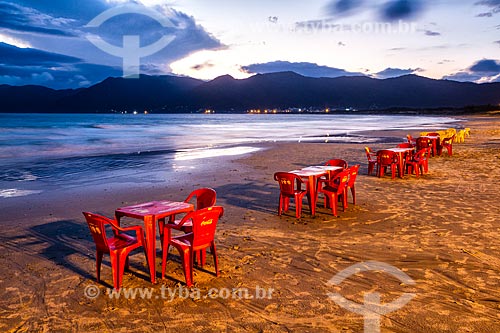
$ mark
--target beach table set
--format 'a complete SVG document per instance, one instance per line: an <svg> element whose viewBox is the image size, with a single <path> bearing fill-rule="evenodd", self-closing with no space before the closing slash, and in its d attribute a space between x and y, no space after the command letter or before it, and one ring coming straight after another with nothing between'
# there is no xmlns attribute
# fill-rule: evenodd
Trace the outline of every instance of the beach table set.
<svg viewBox="0 0 500 333"><path fill-rule="evenodd" d="M208 247L214 259L215 275L219 277L218 262L214 238L218 219L223 215L223 207L215 206L216 200L216 191L211 188L198 188L190 193L184 201L173 201L169 200L153 201L116 208L114 220L95 213L83 212L96 246L96 261L97 283L100 279L100 270L103 254L110 254L113 276L114 288L118 290L121 286L124 269L128 267L128 255L132 250L142 247L144 251L149 270L151 283L156 283L156 224L158 223L162 248L162 278L164 277L169 248L171 245L179 251L187 287L193 286L193 267L195 260L202 268L205 263L206 250ZM125 217L142 221L143 226L137 225L126 227L120 226L120 222ZM178 235L172 235L172 229L179 231ZM177 214L182 214L180 219L176 219ZM108 227L112 229L112 234L108 232ZM131 235L132 230L136 235Z"/></svg>
<svg viewBox="0 0 500 333"><path fill-rule="evenodd" d="M431 144L431 148L432 156L437 156L440 142L440 135L425 135L423 136L419 136L422 138L426 138L430 140Z"/></svg>
<svg viewBox="0 0 500 333"><path fill-rule="evenodd" d="M428 172L428 160L430 156L440 156L445 147L449 157L452 156L452 143L456 138L456 130L452 128L445 131L429 132L421 132L419 137L415 139L409 134L407 136L407 143L403 143L394 148L386 148L376 152L377 159L369 147L365 147L365 151L368 161L368 169L370 174L376 164L377 168L377 174L379 177L383 176L387 167L391 167L391 172L394 179L394 169L398 169L399 178L403 178L407 170L411 167L412 171L419 177L419 173L415 167L422 168L424 173ZM470 129L466 129L459 131L464 138ZM423 150L427 151L424 154Z"/></svg>
<svg viewBox="0 0 500 333"><path fill-rule="evenodd" d="M300 177L306 181L306 183L311 210L311 215L315 216L316 209L317 193L317 187L318 179L323 176L330 176L336 171L340 171L344 167L336 166L322 165L324 166L311 166L298 170L293 170L288 173L292 173Z"/></svg>
<svg viewBox="0 0 500 333"><path fill-rule="evenodd" d="M301 169L293 170L286 172L275 172L274 179L279 182L280 191L278 215L282 215L282 213L288 211L290 198L295 200L296 219L301 217L302 203L303 196L307 196L312 217L316 216L316 207L319 193L323 194L325 198L325 209L328 203L333 215L337 217L337 201L342 201L343 209L347 208L347 196L350 189L353 199L353 204L355 204L355 189L354 184L359 168L359 164L349 167L347 162L342 159L331 159L323 165L318 165L308 166ZM301 188L304 183L305 189Z"/></svg>
<svg viewBox="0 0 500 333"><path fill-rule="evenodd" d="M399 178L403 178L405 171L405 167L406 167L405 163L407 154L410 154L414 152L414 148L389 148L384 150L392 151L397 154L399 166L398 165L399 174Z"/></svg>
<svg viewBox="0 0 500 333"><path fill-rule="evenodd" d="M142 220L144 224L145 234L145 243L144 245L150 272L151 282L156 283L156 267L155 263L156 253L156 221L178 214L190 212L194 210L194 205L186 202L166 201L153 201L140 204L118 208L115 213L116 219L119 225L121 217L128 217ZM166 228L168 240L171 237L170 228Z"/></svg>

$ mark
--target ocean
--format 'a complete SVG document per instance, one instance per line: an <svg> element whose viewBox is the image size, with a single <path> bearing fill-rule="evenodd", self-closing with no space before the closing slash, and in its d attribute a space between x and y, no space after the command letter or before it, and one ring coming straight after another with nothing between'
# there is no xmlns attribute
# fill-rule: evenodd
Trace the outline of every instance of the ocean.
<svg viewBox="0 0 500 333"><path fill-rule="evenodd" d="M347 142L374 143L378 139L364 135L364 131L393 130L401 129L410 131L421 128L435 129L453 126L459 119L450 117L342 114L128 114L0 114L0 200L12 197L28 195L70 186L82 186L86 183L97 183L119 178L139 181L152 174L159 177L174 169L198 164L192 160L208 159L215 156L228 156L251 153L259 149L259 142Z"/></svg>

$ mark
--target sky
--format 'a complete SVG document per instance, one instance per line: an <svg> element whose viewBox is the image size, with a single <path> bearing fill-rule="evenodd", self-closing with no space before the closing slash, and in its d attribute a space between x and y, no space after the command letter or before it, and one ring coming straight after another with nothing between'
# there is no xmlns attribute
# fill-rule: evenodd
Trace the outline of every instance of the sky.
<svg viewBox="0 0 500 333"><path fill-rule="evenodd" d="M382 79L412 74L433 78L481 83L500 82L500 0L317 0L301 1L293 0L251 1L229 0L135 0L0 0L0 84L19 85L35 84L60 89L88 87L110 77L149 75L176 75L208 80L227 74L240 79L260 73L291 71L310 77L366 76Z"/></svg>

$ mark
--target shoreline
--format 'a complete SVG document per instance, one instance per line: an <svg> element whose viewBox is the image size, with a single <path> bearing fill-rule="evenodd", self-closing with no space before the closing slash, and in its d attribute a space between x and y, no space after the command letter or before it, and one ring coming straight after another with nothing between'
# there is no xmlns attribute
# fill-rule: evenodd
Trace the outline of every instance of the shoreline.
<svg viewBox="0 0 500 333"><path fill-rule="evenodd" d="M0 263L4 268L0 274L0 328L4 331L71 331L86 332L115 329L131 332L166 331L193 332L195 324L204 332L232 331L236 332L259 331L360 332L363 327L362 316L349 312L328 299L328 293L335 291L361 305L366 290L382 293L382 303L389 303L404 293L415 293L415 298L402 308L381 317L382 332L492 332L500 330L498 319L500 260L498 212L500 172L500 117L475 117L466 120L473 134L465 143L454 145L454 156L433 157L429 163L430 173L417 179L413 176L393 180L366 175L367 163L362 144L344 143L263 143L263 149L250 155L219 158L197 170L180 170L174 183L124 188L103 185L90 192L54 192L43 201L36 195L18 198L2 209L3 215ZM272 298L250 300L232 299L110 299L103 295L93 300L84 296L84 288L95 283L94 247L81 212L85 210L111 215L118 206L158 199L183 200L192 189L205 186L216 188L219 204L226 209L218 227L217 241L221 278L197 269L194 278L196 287L205 292L211 288L273 288ZM346 158L350 164L362 164L356 185L357 202L336 218L318 202L317 217L311 218L305 202L302 219L295 219L292 211L281 217L276 216L278 189L272 177L273 173L322 163L329 158ZM125 273L123 286L127 288L152 288L157 294L163 286L173 289L183 282L182 272L175 256L167 267L167 278L154 285L149 284L143 253L139 251L130 256L132 273ZM335 287L326 283L336 274L354 264L370 260L383 262L402 270L415 281L415 286L405 285L383 273L367 272L354 277ZM102 272L103 284L96 285L103 291L111 284L110 258L105 256ZM406 137L407 131L383 133L396 138ZM370 144L375 149L392 146L392 142ZM214 271L209 254L206 272ZM156 264L161 265L158 252Z"/></svg>

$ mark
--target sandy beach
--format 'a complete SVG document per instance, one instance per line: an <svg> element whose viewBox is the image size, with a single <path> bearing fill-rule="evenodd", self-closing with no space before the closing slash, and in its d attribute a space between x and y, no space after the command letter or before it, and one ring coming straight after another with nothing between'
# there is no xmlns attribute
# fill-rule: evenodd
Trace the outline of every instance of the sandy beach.
<svg viewBox="0 0 500 333"><path fill-rule="evenodd" d="M414 296L405 306L380 316L381 332L500 332L500 191L500 116L470 116L464 125L471 128L471 137L453 146L454 155L430 158L429 173L418 178L406 175L404 179L379 178L367 175L367 163L363 144L306 143L264 143L259 153L210 161L202 171L178 171L178 177L166 186L161 183L139 188L110 183L92 187L86 191L67 189L63 191L2 200L0 256L0 330L4 332L356 332L363 332L364 318L331 300L328 294L335 293L361 305L365 293L379 293L381 304L391 303L406 293ZM173 249L165 280L160 279L160 246L157 242L157 284L150 283L143 251L134 251L130 258L131 271L124 274L123 289L148 290L151 294L146 297L111 297L105 293L112 284L109 256L104 258L100 284L96 284L94 245L81 211L91 211L111 216L117 207L159 199L183 200L190 191L199 187L213 187L218 193L217 204L224 207L225 213L219 223L216 237L221 277L215 278L210 255L205 270L194 270L195 289L186 290L178 255ZM316 217L311 217L305 200L302 219L295 219L293 209L280 218L277 214L279 188L273 178L274 172L321 164L331 158L342 158L352 164L362 164L356 185L357 203L335 218L319 199ZM387 264L406 274L414 283L404 283L386 272L371 271L354 274L337 285L327 283L340 272L354 265L371 261ZM393 146L399 137L402 143L407 132L393 131L371 134L388 139L386 143L378 143L371 146L374 150ZM89 297L89 291L99 290L97 297Z"/></svg>

